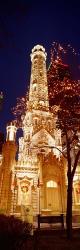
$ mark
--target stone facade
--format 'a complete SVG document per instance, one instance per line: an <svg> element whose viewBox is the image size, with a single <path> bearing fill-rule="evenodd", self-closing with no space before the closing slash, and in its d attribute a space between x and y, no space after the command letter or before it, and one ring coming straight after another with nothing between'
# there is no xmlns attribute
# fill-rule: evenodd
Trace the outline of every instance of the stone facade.
<svg viewBox="0 0 80 250"><path fill-rule="evenodd" d="M36 215L39 213L48 214L65 213L66 211L67 177L66 179L67 174L66 161L61 153L62 148L61 141L61 131L56 128L57 116L50 112L49 108L48 89L47 81L46 62L46 57L47 55L43 46L38 45L33 48L31 55L31 60L32 64L31 69L30 88L29 93L29 100L26 104L26 111L25 116L23 119L23 126L22 124L23 136L19 139L19 143L18 162L15 159L17 148L15 141L16 129L13 123L7 127L7 138L5 143L3 147L2 162L0 169L0 210L7 214L13 214L18 215L22 217L22 219L26 220L27 212Z"/></svg>

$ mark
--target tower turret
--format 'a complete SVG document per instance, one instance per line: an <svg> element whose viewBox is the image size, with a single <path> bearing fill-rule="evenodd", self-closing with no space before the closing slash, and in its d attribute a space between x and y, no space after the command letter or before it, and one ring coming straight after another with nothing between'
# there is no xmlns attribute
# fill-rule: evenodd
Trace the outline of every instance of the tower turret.
<svg viewBox="0 0 80 250"><path fill-rule="evenodd" d="M7 135L6 140L9 141L15 141L16 137L16 133L17 129L15 125L14 123L13 125L12 121L9 125L8 124L6 129L7 131Z"/></svg>
<svg viewBox="0 0 80 250"><path fill-rule="evenodd" d="M0 210L5 213L7 214L11 214L9 213L13 212L13 203L12 205L13 200L14 190L12 190L12 184L14 181L14 174L15 164L15 159L17 148L17 146L15 140L16 133L16 129L15 125L11 123L8 127L7 125L7 137L6 141L3 146L3 151L2 149L3 156L1 172L0 179Z"/></svg>

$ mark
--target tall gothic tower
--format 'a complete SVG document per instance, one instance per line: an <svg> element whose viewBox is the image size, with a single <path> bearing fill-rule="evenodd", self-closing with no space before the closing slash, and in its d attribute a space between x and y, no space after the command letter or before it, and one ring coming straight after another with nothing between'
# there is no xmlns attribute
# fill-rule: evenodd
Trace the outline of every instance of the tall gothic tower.
<svg viewBox="0 0 80 250"><path fill-rule="evenodd" d="M39 143L41 147L44 143L48 144L48 139L50 144L52 145L56 144L54 143L51 137L51 142L50 139L49 133L52 137L53 136L55 128L56 120L50 112L49 109L48 87L47 78L46 61L46 57L47 55L44 47L40 45L36 45L32 50L31 57L31 63L32 61L31 69L30 86L29 95L28 108L25 116L23 122L23 127L24 139L20 139L24 141L24 162L26 158L30 148L30 144L32 148L36 143L37 149ZM22 158L19 153L19 159ZM47 131L47 135L46 133Z"/></svg>
<svg viewBox="0 0 80 250"><path fill-rule="evenodd" d="M39 211L38 204L39 206L37 185L39 176L41 184L43 181L43 171L42 162L43 154L47 156L50 152L53 152L53 154L58 156L58 151L56 151L55 146L59 145L60 145L60 140L61 138L59 132L57 133L55 129L56 127L56 120L55 118L49 110L48 87L47 78L46 61L46 57L47 55L43 46L39 45L37 45L32 49L31 56L31 75L30 80L29 99L26 110L25 116L23 120L23 136L19 141L19 147L18 162L17 167L16 169L20 187L18 188L19 192L20 192L19 197L23 196L21 189L21 185L24 185L24 180L25 182L25 186L26 186L28 182L29 184L28 188L31 202L35 214ZM33 182L35 187L35 192L32 191L32 195L31 192L31 186ZM24 203L27 205L27 200L22 199L22 207ZM45 207L43 206L44 201L41 201L41 206ZM57 145L56 144L57 141Z"/></svg>

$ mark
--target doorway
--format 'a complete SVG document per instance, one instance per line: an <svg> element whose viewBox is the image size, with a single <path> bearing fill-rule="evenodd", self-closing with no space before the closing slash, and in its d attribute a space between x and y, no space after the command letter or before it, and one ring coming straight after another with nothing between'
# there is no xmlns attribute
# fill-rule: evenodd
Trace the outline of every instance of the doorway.
<svg viewBox="0 0 80 250"><path fill-rule="evenodd" d="M46 198L47 202L47 209L51 210L53 213L56 213L60 211L60 195L59 188L57 182L56 182L52 180L51 180L47 182L46 185L46 196L47 200Z"/></svg>

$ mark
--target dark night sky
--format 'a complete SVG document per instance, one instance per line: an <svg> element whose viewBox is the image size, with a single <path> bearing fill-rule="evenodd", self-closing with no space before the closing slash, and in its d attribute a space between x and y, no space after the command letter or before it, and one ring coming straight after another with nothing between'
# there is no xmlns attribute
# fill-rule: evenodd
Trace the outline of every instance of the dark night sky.
<svg viewBox="0 0 80 250"><path fill-rule="evenodd" d="M30 74L30 52L34 45L38 44L42 44L45 48L48 54L47 63L48 65L50 58L50 50L52 42L55 41L62 43L71 43L74 48L79 52L80 46L80 5L76 0L74 3L70 3L74 1L55 1L49 0L45 1L45 0L41 1L35 0L32 1L28 0L24 0L20 1L16 0L9 3L8 1L0 3L0 91L3 91L4 97L4 101L2 110L0 113L0 130L5 132L6 124L8 121L12 120L13 117L11 113L11 107L15 106L16 102L16 98L25 95L25 91L26 91L29 84Z"/></svg>

